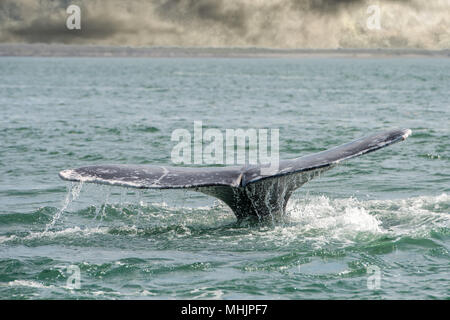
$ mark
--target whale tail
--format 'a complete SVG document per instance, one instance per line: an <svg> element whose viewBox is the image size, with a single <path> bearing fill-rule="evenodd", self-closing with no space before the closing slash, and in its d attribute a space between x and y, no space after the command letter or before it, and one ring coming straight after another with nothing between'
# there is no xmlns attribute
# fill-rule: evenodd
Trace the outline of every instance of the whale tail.
<svg viewBox="0 0 450 320"><path fill-rule="evenodd" d="M280 216L284 214L288 200L294 191L310 180L335 166L342 161L350 159L379 149L406 139L412 132L408 129L396 129L376 134L350 142L328 150L294 159L280 161L275 171L267 176L267 170L272 164L266 164L254 166L215 167L193 168L144 165L98 165L60 171L59 175L63 180L74 181L79 181L144 189L191 189L220 199L230 207L238 219L253 216L261 217L268 216Z"/></svg>

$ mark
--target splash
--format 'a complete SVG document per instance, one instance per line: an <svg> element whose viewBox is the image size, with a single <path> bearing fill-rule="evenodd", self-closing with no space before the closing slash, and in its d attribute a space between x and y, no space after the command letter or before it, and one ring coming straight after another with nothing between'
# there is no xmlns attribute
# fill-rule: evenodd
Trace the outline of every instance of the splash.
<svg viewBox="0 0 450 320"><path fill-rule="evenodd" d="M83 238L87 238L93 235L98 234L107 234L109 230L108 228L101 228L97 227L93 228L88 228L72 227L57 231L32 232L25 236L13 235L6 237L0 237L0 244L11 242L16 242L16 241L21 243L29 241L39 240L44 238L49 239L63 238L72 237L77 235Z"/></svg>
<svg viewBox="0 0 450 320"><path fill-rule="evenodd" d="M63 241L63 239L78 237L86 240L97 235L105 235L114 236L118 235L156 240L181 238L194 239L196 243L201 239L207 239L209 245L224 245L224 240L227 247L236 245L253 247L256 243L261 247L277 245L281 248L308 246L315 249L329 248L329 246L346 247L359 243L369 243L386 237L392 240L407 238L428 238L435 234L448 235L450 224L450 196L444 193L437 196L421 196L403 199L375 200L366 200L351 198L335 199L324 196L294 196L287 204L287 215L282 221L240 224L235 219L227 206L184 207L180 208L161 203L136 202L115 204L112 198L104 214L112 214L112 219L104 220L102 227L93 225L85 227L74 226L52 231L49 223L48 230L41 232L32 232L27 235L15 234L0 238L0 244L13 242L26 243L44 239L48 241ZM60 211L66 210L72 200L79 194L81 187L74 185L69 192ZM104 208L103 204L97 211L99 216ZM56 213L53 222L59 220Z"/></svg>
<svg viewBox="0 0 450 320"><path fill-rule="evenodd" d="M331 199L323 196L301 199L296 199L288 204L287 210L290 215L290 221L300 225L301 232L308 233L312 231L338 238L342 236L356 235L357 233L364 232L375 234L379 234L384 232L381 221L375 216L371 214L371 210L366 207L367 203L361 202L353 198L343 199Z"/></svg>
<svg viewBox="0 0 450 320"><path fill-rule="evenodd" d="M45 285L40 282L29 280L13 280L15 281L11 281L6 284L7 286L16 287L25 287L42 289L55 288L55 286L49 285L50 286ZM0 284L0 285L4 285L5 284Z"/></svg>
<svg viewBox="0 0 450 320"><path fill-rule="evenodd" d="M448 211L450 204L450 196L444 193L438 196L422 196L404 199L382 200L359 200L354 198L338 199L333 199L323 196L308 196L304 199L294 198L288 203L287 210L289 214L289 223L284 230L285 234L294 237L301 235L305 239L309 239L319 243L328 243L335 240L352 242L361 240L365 237L370 238L383 236L400 237L406 236L411 237L428 237L431 231L450 227L450 215Z"/></svg>
<svg viewBox="0 0 450 320"><path fill-rule="evenodd" d="M71 185L69 189L65 199L60 210L53 216L52 221L48 224L46 226L44 231L45 233L49 231L61 217L63 213L68 207L71 203L79 197L81 190L83 186L83 182L78 182L80 183L71 183Z"/></svg>

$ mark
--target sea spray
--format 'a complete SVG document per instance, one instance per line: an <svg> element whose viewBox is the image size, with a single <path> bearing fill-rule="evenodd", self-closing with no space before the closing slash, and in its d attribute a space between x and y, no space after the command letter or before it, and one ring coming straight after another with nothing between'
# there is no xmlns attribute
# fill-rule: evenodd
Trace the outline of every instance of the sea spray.
<svg viewBox="0 0 450 320"><path fill-rule="evenodd" d="M168 205L167 204L165 201L164 194L164 190L160 190L161 201L161 205L164 207Z"/></svg>
<svg viewBox="0 0 450 320"><path fill-rule="evenodd" d="M188 197L187 192L186 188L185 190L184 188L182 191L182 194L183 192L182 197L181 210L183 210L186 202L186 198Z"/></svg>
<svg viewBox="0 0 450 320"><path fill-rule="evenodd" d="M94 186L101 191L97 193L98 198L96 199L95 210L95 214L93 218L92 219L92 223L93 223L98 220L100 220L95 228L99 228L100 224L105 216L106 216L106 209L108 202L109 204L109 199L112 192L111 187L102 185L100 186ZM123 201L121 195L121 202Z"/></svg>
<svg viewBox="0 0 450 320"><path fill-rule="evenodd" d="M83 186L83 182L72 182L69 189L68 190L65 200L63 201L61 209L57 211L53 217L51 223L47 224L45 228L44 233L48 232L50 228L52 228L62 215L62 214L74 200L76 200L79 196Z"/></svg>
<svg viewBox="0 0 450 320"><path fill-rule="evenodd" d="M100 220L97 226L97 228L99 228L101 223L102 223L103 219L106 215L106 209L109 202L109 198L111 194L111 188L107 187L107 191L105 193L103 205L100 207L99 211L101 211ZM103 187L103 190L105 190L105 187Z"/></svg>
<svg viewBox="0 0 450 320"><path fill-rule="evenodd" d="M141 199L143 199L143 195L141 190L136 190L136 194L135 195L137 199L136 203L138 204L137 209L137 214L138 214L137 218L138 222L140 221L144 213L143 210L143 208L145 205L144 201Z"/></svg>

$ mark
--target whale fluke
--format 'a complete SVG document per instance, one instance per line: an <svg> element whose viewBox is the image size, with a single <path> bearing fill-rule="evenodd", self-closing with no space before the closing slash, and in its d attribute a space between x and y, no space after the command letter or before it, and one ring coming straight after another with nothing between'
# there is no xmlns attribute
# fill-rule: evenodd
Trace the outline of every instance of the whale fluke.
<svg viewBox="0 0 450 320"><path fill-rule="evenodd" d="M277 170L268 175L261 172L271 164L247 166L213 167L179 167L144 165L96 165L60 171L59 176L64 180L86 182L144 189L191 189L220 199L230 207L238 218L253 216L263 217L268 215L275 216L283 215L289 198L295 190L310 180L341 162L379 149L405 139L412 133L410 129L396 129L372 135L317 153L294 159L280 161Z"/></svg>

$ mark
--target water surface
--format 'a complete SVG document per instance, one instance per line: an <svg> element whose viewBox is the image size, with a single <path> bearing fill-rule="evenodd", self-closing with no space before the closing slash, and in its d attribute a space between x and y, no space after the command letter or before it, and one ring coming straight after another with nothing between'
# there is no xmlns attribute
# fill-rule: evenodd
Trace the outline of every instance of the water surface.
<svg viewBox="0 0 450 320"><path fill-rule="evenodd" d="M450 297L450 214L449 90L450 78L450 59L124 59L80 58L0 58L0 299L58 298L119 299L137 298L304 299L443 299ZM172 131L180 127L192 131L194 120L201 120L206 128L280 128L280 157L291 158L322 150L374 132L395 127L412 128L413 134L406 141L343 164L307 184L294 194L288 206L290 218L281 223L238 223L230 210L212 198L189 191L140 191L103 186L70 184L60 180L56 174L63 169L102 163L141 164L170 164L170 153L175 143L170 140ZM71 264L80 268L81 288L72 290L67 284ZM380 288L370 289L371 274L368 270L380 270Z"/></svg>

